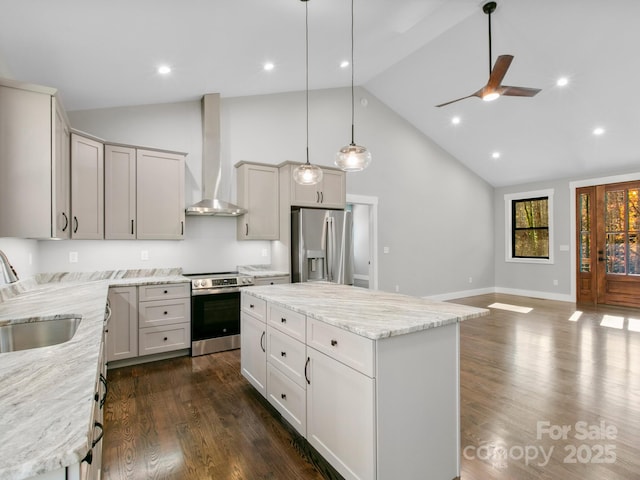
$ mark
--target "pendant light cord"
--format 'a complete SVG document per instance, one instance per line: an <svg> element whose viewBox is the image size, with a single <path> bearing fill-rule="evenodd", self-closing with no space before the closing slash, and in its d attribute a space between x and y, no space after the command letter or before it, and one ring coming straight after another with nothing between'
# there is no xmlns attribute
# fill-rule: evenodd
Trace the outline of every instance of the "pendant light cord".
<svg viewBox="0 0 640 480"><path fill-rule="evenodd" d="M489 44L489 76L491 76L492 68L492 39L491 18L491 12L489 12L488 15L488 22Z"/></svg>
<svg viewBox="0 0 640 480"><path fill-rule="evenodd" d="M354 77L354 0L351 0L351 99L352 129L352 140L351 145L355 145L354 134Z"/></svg>
<svg viewBox="0 0 640 480"><path fill-rule="evenodd" d="M306 163L310 165L309 158L309 71L308 36L308 0L302 0L305 1L305 60L306 82Z"/></svg>

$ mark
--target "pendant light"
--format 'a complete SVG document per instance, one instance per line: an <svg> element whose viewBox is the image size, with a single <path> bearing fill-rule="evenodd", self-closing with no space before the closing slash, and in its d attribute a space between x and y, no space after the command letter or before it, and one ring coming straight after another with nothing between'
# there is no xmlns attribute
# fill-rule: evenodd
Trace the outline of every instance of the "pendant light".
<svg viewBox="0 0 640 480"><path fill-rule="evenodd" d="M356 145L354 139L354 0L351 0L351 118L352 122L351 129L351 142L349 145L342 147L336 155L335 165L341 169L348 172L360 171L369 166L372 158L370 152L363 146Z"/></svg>
<svg viewBox="0 0 640 480"><path fill-rule="evenodd" d="M306 63L305 67L306 73L306 163L298 166L293 170L293 178L298 184L305 185L313 185L319 183L323 177L323 170L317 166L310 164L309 159L309 87L308 34L308 0L302 0L305 4L305 39Z"/></svg>

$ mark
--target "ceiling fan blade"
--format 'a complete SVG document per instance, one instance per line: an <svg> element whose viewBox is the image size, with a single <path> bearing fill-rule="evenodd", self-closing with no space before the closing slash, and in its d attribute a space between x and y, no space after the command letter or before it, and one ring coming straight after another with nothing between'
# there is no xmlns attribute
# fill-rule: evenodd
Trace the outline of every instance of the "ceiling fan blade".
<svg viewBox="0 0 640 480"><path fill-rule="evenodd" d="M502 90L501 94L507 96L532 97L541 91L541 89L530 88L524 87L502 86L501 90Z"/></svg>
<svg viewBox="0 0 640 480"><path fill-rule="evenodd" d="M437 107L441 107L460 101L468 98L475 97L481 98L481 96L483 89L481 89L468 96L463 97L447 102L437 105L435 106Z"/></svg>
<svg viewBox="0 0 640 480"><path fill-rule="evenodd" d="M506 74L509 67L514 57L511 55L500 55L496 61L490 75L486 88L492 90L496 90L500 86L503 79Z"/></svg>

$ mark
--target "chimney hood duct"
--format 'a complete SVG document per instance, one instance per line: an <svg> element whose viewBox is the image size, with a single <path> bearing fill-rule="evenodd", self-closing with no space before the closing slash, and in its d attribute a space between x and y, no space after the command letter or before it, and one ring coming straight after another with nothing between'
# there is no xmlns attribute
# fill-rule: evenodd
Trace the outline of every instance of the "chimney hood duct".
<svg viewBox="0 0 640 480"><path fill-rule="evenodd" d="M205 94L202 99L203 148L202 153L202 171L203 199L186 209L186 215L237 216L244 214L246 210L233 204L218 199L218 192L220 184L222 168L220 154L220 94Z"/></svg>

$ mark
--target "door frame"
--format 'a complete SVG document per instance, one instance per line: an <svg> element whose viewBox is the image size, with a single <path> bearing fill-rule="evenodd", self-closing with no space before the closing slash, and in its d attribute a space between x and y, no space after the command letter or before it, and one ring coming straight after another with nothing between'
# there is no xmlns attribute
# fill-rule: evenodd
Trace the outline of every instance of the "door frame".
<svg viewBox="0 0 640 480"><path fill-rule="evenodd" d="M570 190L570 260L571 276L570 291L570 295L575 303L577 300L577 253L576 249L577 241L576 223L577 219L577 214L576 210L577 202L576 192L577 188L582 187L628 182L635 181L640 181L640 172L633 173L571 181L569 184Z"/></svg>
<svg viewBox="0 0 640 480"><path fill-rule="evenodd" d="M369 279L369 289L378 290L378 197L374 196L359 195L353 194L346 194L346 203L351 204L364 205L369 207L369 222L370 256Z"/></svg>

